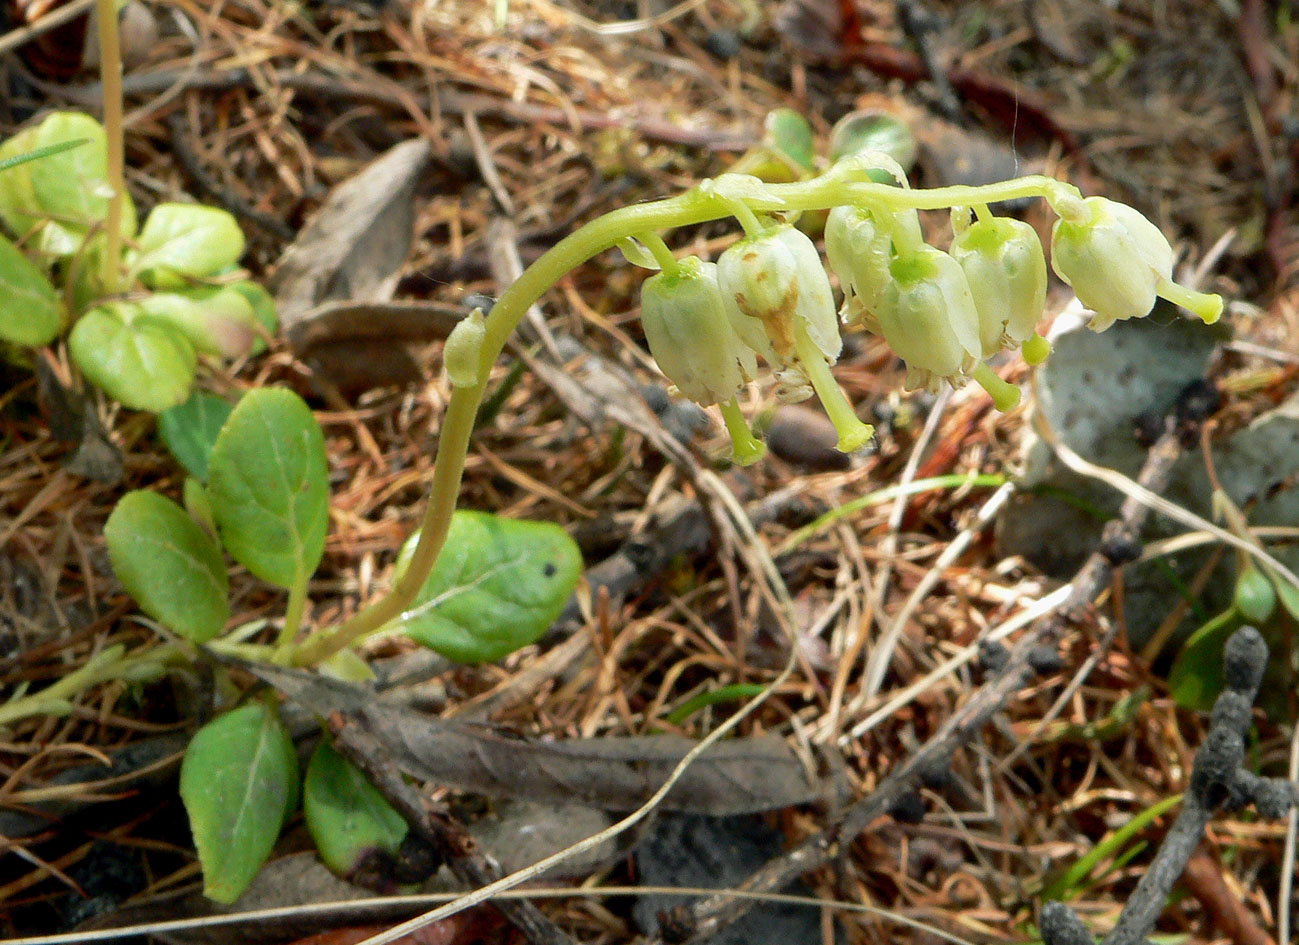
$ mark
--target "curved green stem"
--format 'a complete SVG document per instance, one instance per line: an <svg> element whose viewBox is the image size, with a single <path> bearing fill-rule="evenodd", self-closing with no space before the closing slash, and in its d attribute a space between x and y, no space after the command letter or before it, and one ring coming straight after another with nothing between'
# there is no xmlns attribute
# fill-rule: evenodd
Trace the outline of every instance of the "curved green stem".
<svg viewBox="0 0 1299 945"><path fill-rule="evenodd" d="M668 275L680 269L680 264L664 240L657 232L651 231L638 234L637 238L647 247L658 263L661 271Z"/></svg>
<svg viewBox="0 0 1299 945"><path fill-rule="evenodd" d="M287 664L291 658L293 644L301 626L307 603L308 575L303 574L299 577L290 589L285 614L284 624L278 635L275 650L275 662Z"/></svg>
<svg viewBox="0 0 1299 945"><path fill-rule="evenodd" d="M819 177L794 183L763 185L738 199L732 191L720 196L711 186L700 186L678 196L617 209L579 228L540 257L504 292L487 316L478 376L485 379L500 352L530 306L571 270L630 235L685 226L736 215L738 205L755 217L758 212L818 210L851 203L894 209L939 209L960 203L968 205L1035 196L1050 199L1076 190L1053 179L1039 176L984 186L959 186L919 192L884 184L850 181L833 170ZM481 383L453 389L439 438L432 484L419 539L406 569L386 596L364 608L340 625L315 632L292 652L295 665L316 664L400 615L413 602L442 549L456 505L474 419L485 388Z"/></svg>
<svg viewBox="0 0 1299 945"><path fill-rule="evenodd" d="M0 706L0 728L29 716L45 714L66 715L72 710L72 699L93 686L113 680L130 678L135 674L154 666L161 667L185 655L181 645L168 644L126 654L124 646L117 644L94 655L83 666L36 693L21 696Z"/></svg>

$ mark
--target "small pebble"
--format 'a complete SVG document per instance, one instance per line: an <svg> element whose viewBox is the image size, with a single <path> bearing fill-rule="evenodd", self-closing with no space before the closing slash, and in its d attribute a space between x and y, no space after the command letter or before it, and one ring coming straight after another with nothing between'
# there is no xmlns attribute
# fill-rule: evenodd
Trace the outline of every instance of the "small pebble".
<svg viewBox="0 0 1299 945"><path fill-rule="evenodd" d="M831 422L822 412L801 406L786 405L777 409L766 433L767 445L771 452L782 459L814 471L840 470L849 467L850 457L837 449L838 436Z"/></svg>
<svg viewBox="0 0 1299 945"><path fill-rule="evenodd" d="M715 29L709 33L705 41L705 49L719 60L728 61L738 56L742 48L742 44L739 35L734 30L726 29Z"/></svg>

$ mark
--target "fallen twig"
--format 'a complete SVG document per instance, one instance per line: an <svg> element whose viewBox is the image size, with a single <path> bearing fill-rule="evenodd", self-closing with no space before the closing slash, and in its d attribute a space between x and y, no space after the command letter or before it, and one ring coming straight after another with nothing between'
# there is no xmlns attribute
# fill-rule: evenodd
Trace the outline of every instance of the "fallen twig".
<svg viewBox="0 0 1299 945"><path fill-rule="evenodd" d="M1142 945L1167 903L1169 894L1201 842L1205 828L1215 813L1254 805L1263 817L1282 818L1296 802L1296 785L1284 779L1262 778L1243 768L1245 741L1251 726L1251 710L1267 663L1267 647L1257 629L1247 626L1236 632L1227 643L1224 656L1226 687L1215 703L1209 730L1194 762L1183 806L1103 945ZM1093 942L1091 932L1064 902L1053 902L1043 906L1040 923L1044 945L1078 945Z"/></svg>

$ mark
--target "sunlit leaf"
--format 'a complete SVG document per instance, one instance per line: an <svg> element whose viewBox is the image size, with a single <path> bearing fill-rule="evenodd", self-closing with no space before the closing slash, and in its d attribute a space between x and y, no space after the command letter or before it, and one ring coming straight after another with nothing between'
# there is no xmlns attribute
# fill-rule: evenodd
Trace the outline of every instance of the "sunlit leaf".
<svg viewBox="0 0 1299 945"><path fill-rule="evenodd" d="M851 112L839 120L832 129L830 143L831 161L868 151L880 151L890 156L906 171L910 171L915 162L917 151L916 141L909 127L901 120L891 115L873 110ZM889 175L880 181L891 183L893 178Z"/></svg>
<svg viewBox="0 0 1299 945"><path fill-rule="evenodd" d="M433 570L411 607L403 614L400 626L411 638L457 661L472 663L495 660L537 640L558 616L581 575L582 560L577 546L563 529L552 523L511 520L480 512L458 511L453 518L447 540ZM397 568L404 568L418 536L413 536L404 549Z"/></svg>
<svg viewBox="0 0 1299 945"><path fill-rule="evenodd" d="M196 204L165 203L155 206L148 216L137 240L138 255L132 260L132 268L154 288L173 288L187 285L191 280L212 276L234 265L243 253L246 240L235 218L225 210Z"/></svg>
<svg viewBox="0 0 1299 945"><path fill-rule="evenodd" d="M0 235L0 339L15 344L33 346L47 344L57 337L63 325L63 308L55 288L41 270L36 266L10 241Z"/></svg>
<svg viewBox="0 0 1299 945"><path fill-rule="evenodd" d="M69 337L69 348L74 359L88 379L127 407L160 412L183 403L188 398L195 375L197 356L190 342L172 325L148 315L136 303L106 303L89 311L75 325Z"/></svg>
<svg viewBox="0 0 1299 945"><path fill-rule="evenodd" d="M295 393L284 389L262 388L247 392L234 409L217 438L209 460L209 499L224 545L232 556L261 579L288 589L307 579L317 566L322 556L328 521L328 468L322 433L309 408Z"/></svg>
<svg viewBox="0 0 1299 945"><path fill-rule="evenodd" d="M791 159L804 170L811 171L815 166L815 148L812 128L806 118L798 111L788 108L779 108L770 112L765 119L764 134L764 143Z"/></svg>

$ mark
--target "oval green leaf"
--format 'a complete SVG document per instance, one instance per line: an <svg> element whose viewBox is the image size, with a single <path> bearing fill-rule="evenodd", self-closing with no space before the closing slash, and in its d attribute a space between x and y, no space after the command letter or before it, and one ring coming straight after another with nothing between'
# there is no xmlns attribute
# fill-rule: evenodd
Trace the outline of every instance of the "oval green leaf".
<svg viewBox="0 0 1299 945"><path fill-rule="evenodd" d="M38 125L24 131L0 145L0 161L24 152L44 150L47 156L11 169L0 183L0 214L13 231L24 234L38 224L42 224L33 244L43 252L63 256L76 254L87 235L107 217L108 187L106 132L97 120L82 112L61 111L52 113ZM123 202L121 233L128 238L134 235L136 224L134 204L127 195ZM81 147L59 149L68 142L83 142Z"/></svg>
<svg viewBox="0 0 1299 945"><path fill-rule="evenodd" d="M138 253L133 262L133 271L141 274L148 284L156 288L186 286L191 280L212 276L234 265L243 253L245 242L243 233L234 217L224 210L196 204L164 203L156 206L148 216L137 241Z"/></svg>
<svg viewBox="0 0 1299 945"><path fill-rule="evenodd" d="M232 411L230 403L220 396L204 391L195 391L186 402L161 413L158 419L158 432L165 446L190 474L203 483L207 482L209 458L220 431Z"/></svg>
<svg viewBox="0 0 1299 945"><path fill-rule="evenodd" d="M1269 577L1258 568L1250 564L1239 574L1234 591L1234 599L1235 607L1246 621L1256 625L1264 623L1271 617L1276 607L1277 599L1276 591Z"/></svg>
<svg viewBox="0 0 1299 945"><path fill-rule="evenodd" d="M69 337L69 346L72 356L88 379L129 408L160 412L183 403L188 398L195 376L197 356L190 342L171 325L144 314L135 303L111 303L92 309L78 321Z"/></svg>
<svg viewBox="0 0 1299 945"><path fill-rule="evenodd" d="M103 529L112 566L121 583L147 614L185 638L202 644L220 633L229 618L228 578L221 552L213 540L179 505L156 493L140 490L128 493L117 504Z"/></svg>
<svg viewBox="0 0 1299 945"><path fill-rule="evenodd" d="M214 518L228 552L258 578L288 589L307 579L321 560L328 523L328 470L323 435L309 408L295 393L283 389L266 388L249 391L236 406L220 432L209 458L209 497Z"/></svg>
<svg viewBox="0 0 1299 945"><path fill-rule="evenodd" d="M180 790L203 871L205 896L227 905L239 897L268 857L286 819L296 803L298 768L292 741L276 714L261 702L254 702L219 717L199 730L188 747L181 767Z"/></svg>
<svg viewBox="0 0 1299 945"><path fill-rule="evenodd" d="M839 120L832 129L830 143L831 160L836 161L844 157L859 154L866 151L881 151L894 158L904 170L909 172L914 165L917 153L916 141L908 125L895 116L876 110L864 110L850 113ZM882 182L893 183L891 176Z"/></svg>
<svg viewBox="0 0 1299 945"><path fill-rule="evenodd" d="M0 235L0 339L14 344L32 346L48 344L57 337L63 325L63 309L54 286L39 268L26 258L20 249L4 237Z"/></svg>
<svg viewBox="0 0 1299 945"><path fill-rule="evenodd" d="M790 108L779 108L767 113L764 126L764 143L789 158L800 167L809 172L815 169L815 148L812 128L806 118L799 112Z"/></svg>
<svg viewBox="0 0 1299 945"><path fill-rule="evenodd" d="M560 614L580 575L583 562L577 545L563 529L553 523L510 520L480 512L458 511L453 517L447 540L434 568L411 607L402 616L399 626L414 640L459 662L474 663L495 660L537 640ZM418 536L412 536L403 550L397 568L404 568Z"/></svg>
<svg viewBox="0 0 1299 945"><path fill-rule="evenodd" d="M303 807L306 823L324 863L332 870L345 878L349 877L376 851L391 855L396 853L408 830L408 825L358 769L342 756L327 741L321 740L309 762L304 782Z"/></svg>

